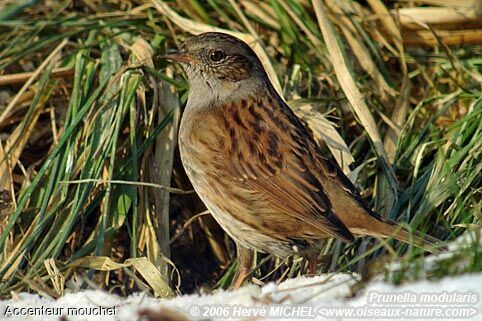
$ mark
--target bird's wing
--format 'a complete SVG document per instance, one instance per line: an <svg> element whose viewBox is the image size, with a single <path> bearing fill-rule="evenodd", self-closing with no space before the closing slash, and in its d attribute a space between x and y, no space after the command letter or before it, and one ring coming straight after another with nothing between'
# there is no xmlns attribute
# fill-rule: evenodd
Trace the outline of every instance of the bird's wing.
<svg viewBox="0 0 482 321"><path fill-rule="evenodd" d="M256 99L254 98L245 100L224 108L220 114L220 122L223 123L226 134L226 142L220 159L229 175L242 182L246 187L255 192L273 209L296 218L314 227L327 235L349 242L354 240L353 235L334 212L330 201L323 189L324 169L316 167L321 164L317 159L317 146L303 125L285 103L275 97L268 96Z"/></svg>

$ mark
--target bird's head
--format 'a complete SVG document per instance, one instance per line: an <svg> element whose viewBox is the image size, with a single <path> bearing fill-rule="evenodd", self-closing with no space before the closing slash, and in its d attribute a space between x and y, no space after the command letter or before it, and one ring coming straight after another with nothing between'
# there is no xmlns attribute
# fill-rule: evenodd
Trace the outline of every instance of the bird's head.
<svg viewBox="0 0 482 321"><path fill-rule="evenodd" d="M251 90L256 85L264 83L267 79L266 73L260 61L252 49L244 42L237 38L224 33L212 32L208 32L193 37L189 39L181 46L179 50L164 54L163 58L180 63L187 74L191 89L191 94L194 93L198 96L202 94L209 95L206 91L210 91L225 98L237 91Z"/></svg>

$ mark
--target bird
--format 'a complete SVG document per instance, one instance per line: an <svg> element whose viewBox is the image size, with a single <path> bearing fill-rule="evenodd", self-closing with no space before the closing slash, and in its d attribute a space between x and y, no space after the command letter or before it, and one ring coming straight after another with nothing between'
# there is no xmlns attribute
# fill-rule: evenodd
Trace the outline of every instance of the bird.
<svg viewBox="0 0 482 321"><path fill-rule="evenodd" d="M196 192L217 222L237 245L238 273L235 288L243 283L252 268L254 251L269 253L281 258L285 258L295 253L310 253L319 241L329 238L334 238L347 243L353 242L356 236L370 236L395 239L407 243L426 248L438 242L436 238L418 233L414 235L398 224L378 214L367 205L354 185L344 174L338 165L325 156L310 132L273 87L261 62L249 45L234 36L218 32L207 32L187 39L178 50L167 52L163 58L180 64L187 76L189 87L188 99L181 119L178 140L182 164Z"/></svg>

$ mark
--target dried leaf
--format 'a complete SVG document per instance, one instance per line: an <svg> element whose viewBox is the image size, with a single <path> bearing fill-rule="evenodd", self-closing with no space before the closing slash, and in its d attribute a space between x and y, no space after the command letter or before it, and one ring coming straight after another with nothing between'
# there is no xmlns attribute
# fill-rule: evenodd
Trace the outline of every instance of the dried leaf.
<svg viewBox="0 0 482 321"><path fill-rule="evenodd" d="M313 0L316 15L335 71L338 80L357 117L359 118L362 125L363 126L378 152L383 159L387 160L387 157L380 134L372 115L367 106L362 95L357 86L344 60L342 49L340 48L332 27L326 15L322 4L320 0Z"/></svg>
<svg viewBox="0 0 482 321"><path fill-rule="evenodd" d="M132 267L140 274L154 291L156 296L161 297L167 297L172 296L173 293L168 284L164 281L160 272L146 257L134 258L129 259L122 263L115 262L109 257L86 256L76 260L68 265L68 267L81 267L104 271L111 271L121 269L121 268Z"/></svg>

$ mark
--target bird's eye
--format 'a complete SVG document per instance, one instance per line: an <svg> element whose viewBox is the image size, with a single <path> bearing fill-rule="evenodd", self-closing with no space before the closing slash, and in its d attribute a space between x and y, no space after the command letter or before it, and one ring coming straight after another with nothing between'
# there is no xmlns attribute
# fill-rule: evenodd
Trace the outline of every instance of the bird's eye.
<svg viewBox="0 0 482 321"><path fill-rule="evenodd" d="M225 57L225 53L221 50L218 50L211 52L209 57L211 61L216 62L217 62L224 58Z"/></svg>

